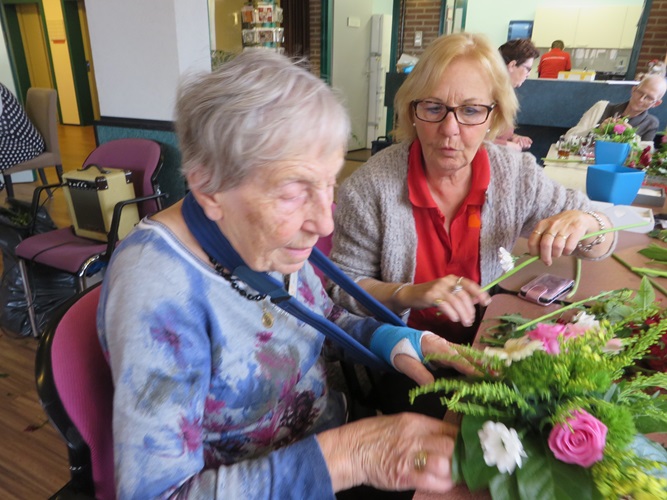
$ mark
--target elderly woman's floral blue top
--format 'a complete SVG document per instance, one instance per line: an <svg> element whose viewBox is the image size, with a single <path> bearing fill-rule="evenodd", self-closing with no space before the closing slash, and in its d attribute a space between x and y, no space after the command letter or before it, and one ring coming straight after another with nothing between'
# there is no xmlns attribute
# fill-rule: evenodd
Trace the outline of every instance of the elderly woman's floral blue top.
<svg viewBox="0 0 667 500"><path fill-rule="evenodd" d="M344 402L340 395L327 389L322 351L324 336L264 301L250 301L180 244L165 226L144 220L116 251L104 281L98 317L100 341L111 363L115 388L113 425L117 494L121 499L165 497L175 494L181 498L332 498L332 488L326 465L313 434L344 423ZM378 322L354 317L332 306L312 268L307 264L298 274L297 299L319 314L336 316L336 322L366 345ZM269 311L276 320L270 329L262 325L262 314Z"/></svg>

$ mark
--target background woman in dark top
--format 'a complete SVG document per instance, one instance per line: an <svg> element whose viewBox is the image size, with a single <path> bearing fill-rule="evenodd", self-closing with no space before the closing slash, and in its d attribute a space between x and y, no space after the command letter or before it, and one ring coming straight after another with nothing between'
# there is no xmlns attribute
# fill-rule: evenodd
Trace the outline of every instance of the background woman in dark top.
<svg viewBox="0 0 667 500"><path fill-rule="evenodd" d="M43 152L45 147L43 139L28 118L19 102L6 86L0 83L0 171L3 171L15 165L31 159ZM0 179L0 190L4 188L4 184Z"/></svg>

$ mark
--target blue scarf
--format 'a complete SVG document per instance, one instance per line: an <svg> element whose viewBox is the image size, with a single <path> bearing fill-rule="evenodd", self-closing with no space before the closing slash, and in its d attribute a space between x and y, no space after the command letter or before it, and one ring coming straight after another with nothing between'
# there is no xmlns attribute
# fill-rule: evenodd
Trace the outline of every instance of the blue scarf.
<svg viewBox="0 0 667 500"><path fill-rule="evenodd" d="M385 370L389 367L386 363L333 322L311 311L289 294L281 282L264 272L254 271L248 267L215 223L208 218L191 193L183 199L182 214L189 229L204 251L233 275L262 294L268 295L272 303L304 322L312 326L329 338L342 348L356 361L375 369ZM389 310L357 285L315 247L308 259L331 279L384 322L400 326L405 326L398 316Z"/></svg>

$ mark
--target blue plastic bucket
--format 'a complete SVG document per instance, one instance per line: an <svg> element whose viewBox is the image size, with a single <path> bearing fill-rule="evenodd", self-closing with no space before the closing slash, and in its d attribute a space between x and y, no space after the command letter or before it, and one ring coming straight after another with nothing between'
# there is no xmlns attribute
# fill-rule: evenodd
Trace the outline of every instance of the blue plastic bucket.
<svg viewBox="0 0 667 500"><path fill-rule="evenodd" d="M604 141L595 141L595 164L606 164L623 165L625 162L630 151L630 144Z"/></svg>
<svg viewBox="0 0 667 500"><path fill-rule="evenodd" d="M588 197L593 200L613 203L617 205L630 205L636 197L641 186L645 176L645 172L633 168L611 164L604 165L592 165L588 166L586 179L586 189Z"/></svg>

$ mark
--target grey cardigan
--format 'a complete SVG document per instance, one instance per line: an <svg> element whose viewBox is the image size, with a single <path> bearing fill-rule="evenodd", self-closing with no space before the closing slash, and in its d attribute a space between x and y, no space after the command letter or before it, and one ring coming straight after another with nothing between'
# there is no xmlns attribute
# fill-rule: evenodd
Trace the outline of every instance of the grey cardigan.
<svg viewBox="0 0 667 500"><path fill-rule="evenodd" d="M409 144L401 143L380 151L344 181L338 192L338 201L335 213L335 226L331 259L355 281L367 277L387 282L413 282L416 265L416 230L407 185L408 156ZM531 154L514 152L486 141L484 146L488 152L491 168L490 182L483 207L480 240L480 269L482 286L503 274L497 256L499 246L511 250L520 236L527 237L540 220L568 209L590 210L590 201L583 193L568 189L548 178ZM330 283L328 289L335 302L356 313L365 314L365 310L337 286Z"/></svg>

